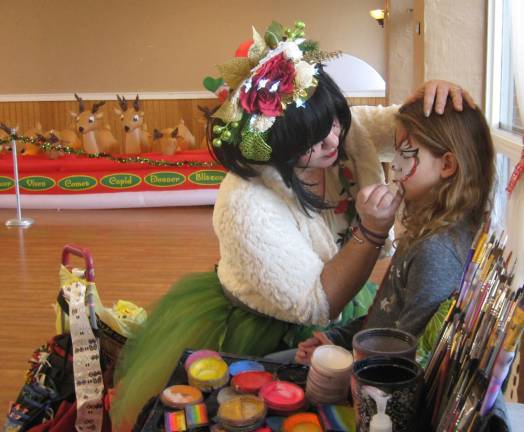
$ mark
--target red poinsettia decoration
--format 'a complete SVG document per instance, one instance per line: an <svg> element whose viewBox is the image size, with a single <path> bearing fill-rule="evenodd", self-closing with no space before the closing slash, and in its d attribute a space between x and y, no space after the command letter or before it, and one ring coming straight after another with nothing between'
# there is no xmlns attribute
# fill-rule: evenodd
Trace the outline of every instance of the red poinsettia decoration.
<svg viewBox="0 0 524 432"><path fill-rule="evenodd" d="M268 117L272 117L280 115L283 111L281 100L282 95L293 94L294 84L294 80L296 72L293 62L285 58L282 52L264 63L256 72L253 76L247 86L245 83L240 92L240 102L244 110L250 114L261 114Z"/></svg>
<svg viewBox="0 0 524 432"><path fill-rule="evenodd" d="M334 211L335 214L341 214L345 213L348 209L349 205L349 200L345 199L346 200L340 200Z"/></svg>

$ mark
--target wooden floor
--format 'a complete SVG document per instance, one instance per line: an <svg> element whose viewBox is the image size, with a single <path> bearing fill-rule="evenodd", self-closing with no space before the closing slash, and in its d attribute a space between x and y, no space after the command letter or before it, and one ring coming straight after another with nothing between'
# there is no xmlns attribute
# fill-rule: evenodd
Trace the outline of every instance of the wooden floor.
<svg viewBox="0 0 524 432"><path fill-rule="evenodd" d="M0 261L0 408L0 416L17 394L23 383L23 374L27 367L27 361L33 350L54 335L54 312L52 307L59 289L58 273L63 245L72 243L89 248L94 259L97 287L103 302L109 306L118 299L125 299L146 307L165 293L171 283L187 272L210 271L219 259L218 244L211 225L212 207L190 208L66 211L26 211L23 215L35 219L35 224L26 230L5 227L3 222L15 216L14 210L0 209L0 241L2 257ZM376 266L372 279L379 282L388 262L381 262Z"/></svg>

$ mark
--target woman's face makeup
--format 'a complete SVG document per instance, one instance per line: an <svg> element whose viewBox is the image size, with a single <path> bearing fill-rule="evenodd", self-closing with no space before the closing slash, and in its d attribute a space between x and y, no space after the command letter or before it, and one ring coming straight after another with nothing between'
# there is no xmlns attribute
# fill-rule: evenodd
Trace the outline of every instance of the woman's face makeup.
<svg viewBox="0 0 524 432"><path fill-rule="evenodd" d="M312 146L309 151L300 157L298 163L298 167L309 168L326 168L332 165L338 157L340 139L341 127L337 118L333 122L331 130L327 136L320 142Z"/></svg>

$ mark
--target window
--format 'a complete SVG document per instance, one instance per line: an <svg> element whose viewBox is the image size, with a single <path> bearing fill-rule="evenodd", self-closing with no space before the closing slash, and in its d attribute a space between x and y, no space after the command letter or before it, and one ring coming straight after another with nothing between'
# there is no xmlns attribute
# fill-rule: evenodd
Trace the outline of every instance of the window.
<svg viewBox="0 0 524 432"><path fill-rule="evenodd" d="M512 25L511 11L512 7L512 0L503 0L501 5L502 9L501 62L500 99L499 128L509 132L515 132L521 134L524 130L520 115L520 109L516 91L515 79L516 81L513 53L512 47L515 47L513 36L517 33Z"/></svg>

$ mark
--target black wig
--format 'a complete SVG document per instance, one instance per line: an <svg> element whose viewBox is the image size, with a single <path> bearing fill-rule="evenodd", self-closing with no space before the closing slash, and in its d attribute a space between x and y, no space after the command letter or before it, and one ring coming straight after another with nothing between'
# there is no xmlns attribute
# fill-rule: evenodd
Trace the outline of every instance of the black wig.
<svg viewBox="0 0 524 432"><path fill-rule="evenodd" d="M307 215L311 211L319 211L331 206L309 190L310 184L306 184L298 178L295 169L301 156L308 153L312 147L327 137L331 130L333 122L336 118L340 122L341 128L339 151L337 161L347 159L344 147L344 142L350 126L351 116L347 101L336 84L328 74L318 65L319 72L316 76L318 84L312 97L306 101L304 107L297 107L293 104L289 104L282 115L276 118L275 122L269 131L267 142L272 148L270 160L266 162L257 162L245 158L241 153L238 145L225 143L219 149L208 144L211 152L218 161L229 170L246 179L259 175L253 165L272 165L278 170L285 184L294 191L298 200ZM212 124L208 128L209 136L208 143L212 141Z"/></svg>

